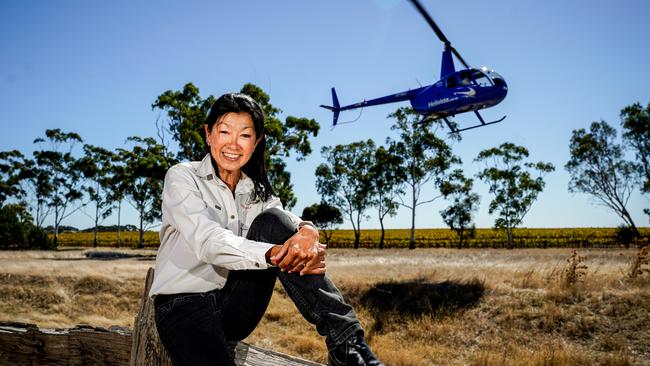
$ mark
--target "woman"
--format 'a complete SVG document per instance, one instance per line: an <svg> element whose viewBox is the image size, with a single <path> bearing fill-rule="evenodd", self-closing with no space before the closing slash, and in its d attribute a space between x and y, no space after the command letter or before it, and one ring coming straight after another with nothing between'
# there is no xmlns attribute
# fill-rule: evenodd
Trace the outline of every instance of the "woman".
<svg viewBox="0 0 650 366"><path fill-rule="evenodd" d="M273 195L264 163L265 144L263 111L253 99L243 94L224 94L211 107L204 126L209 152L202 161L177 164L168 171L165 180L162 201L161 243L156 260L155 276L150 293L154 297L156 323L161 340L176 365L234 365L234 346L252 332L261 319L268 305L277 277L304 318L316 326L318 333L326 337L329 365L382 365L374 356L363 339L363 331L352 308L344 302L340 293L325 274L325 247L318 243L318 231L315 226L282 209L279 199Z"/></svg>

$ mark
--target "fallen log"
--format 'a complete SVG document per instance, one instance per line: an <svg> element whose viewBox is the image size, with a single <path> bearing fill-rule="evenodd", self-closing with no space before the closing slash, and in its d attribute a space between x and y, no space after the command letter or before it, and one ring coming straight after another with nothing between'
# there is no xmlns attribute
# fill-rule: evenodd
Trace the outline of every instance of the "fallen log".
<svg viewBox="0 0 650 366"><path fill-rule="evenodd" d="M33 324L0 321L0 365L100 365L139 366L144 365L171 366L172 363L159 339L155 325L153 304L148 294L153 278L153 269L149 269L139 312L135 319L133 333L129 328L117 327L103 328L81 325L68 329L42 329ZM235 361L238 366L322 366L321 364L263 349L240 342L236 348L236 357Z"/></svg>
<svg viewBox="0 0 650 366"><path fill-rule="evenodd" d="M9 365L127 365L130 357L131 332L128 328L113 327L106 329L84 325L80 325L70 329L41 329L33 324L10 322L0 322L0 364Z"/></svg>
<svg viewBox="0 0 650 366"><path fill-rule="evenodd" d="M67 329L47 329L39 328L33 324L2 321L0 325L0 365L50 365L55 366L62 365L108 365L125 366L130 364L132 336L129 328L113 327L108 329L83 325ZM283 354L263 349L240 342L236 349L236 364L242 366L260 366L264 365L291 366L323 366L319 364ZM172 365L168 359L159 358L144 359L136 365Z"/></svg>

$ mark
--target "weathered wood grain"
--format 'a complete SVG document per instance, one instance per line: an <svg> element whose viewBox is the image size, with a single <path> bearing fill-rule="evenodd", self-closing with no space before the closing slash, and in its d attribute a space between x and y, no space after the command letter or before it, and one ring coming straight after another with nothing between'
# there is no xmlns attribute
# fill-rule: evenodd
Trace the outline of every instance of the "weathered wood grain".
<svg viewBox="0 0 650 366"><path fill-rule="evenodd" d="M32 324L0 321L0 366L9 365L75 365L91 366L96 365L142 366L171 366L172 363L158 337L154 319L154 306L148 295L154 274L153 267L148 272L139 312L135 319L133 333L129 328L113 327L108 329L83 325L79 325L70 329L42 329ZM240 342L236 349L236 365L243 366L323 366L320 364L256 347Z"/></svg>
<svg viewBox="0 0 650 366"><path fill-rule="evenodd" d="M0 322L0 365L127 365L130 356L131 334L130 329L114 327L107 329L81 325L71 329L40 329L32 324L9 322Z"/></svg>

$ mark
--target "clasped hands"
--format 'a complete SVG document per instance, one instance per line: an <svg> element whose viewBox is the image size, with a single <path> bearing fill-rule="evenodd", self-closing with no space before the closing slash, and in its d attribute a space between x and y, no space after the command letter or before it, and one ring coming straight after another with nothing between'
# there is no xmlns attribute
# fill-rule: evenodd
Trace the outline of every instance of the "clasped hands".
<svg viewBox="0 0 650 366"><path fill-rule="evenodd" d="M317 230L312 227L305 225L300 228L298 232L281 245L275 245L265 254L268 262L279 267L283 271L290 273L298 272L302 275L309 274L324 274L326 271L325 257L326 245L319 243L319 235Z"/></svg>

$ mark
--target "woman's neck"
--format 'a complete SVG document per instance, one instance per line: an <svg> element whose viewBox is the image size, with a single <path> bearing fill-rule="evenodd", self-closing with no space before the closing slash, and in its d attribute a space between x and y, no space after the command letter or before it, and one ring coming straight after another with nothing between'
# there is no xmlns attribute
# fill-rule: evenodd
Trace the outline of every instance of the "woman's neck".
<svg viewBox="0 0 650 366"><path fill-rule="evenodd" d="M229 171L221 169L219 169L218 173L220 178L228 187L231 191L232 192L234 192L238 182L241 176L241 172L240 170L236 171Z"/></svg>
<svg viewBox="0 0 650 366"><path fill-rule="evenodd" d="M234 194L236 187L238 182L241 177L241 170L234 171L230 171L220 168L217 164L213 157L211 158L211 162L215 172L222 181L227 185L230 190Z"/></svg>

